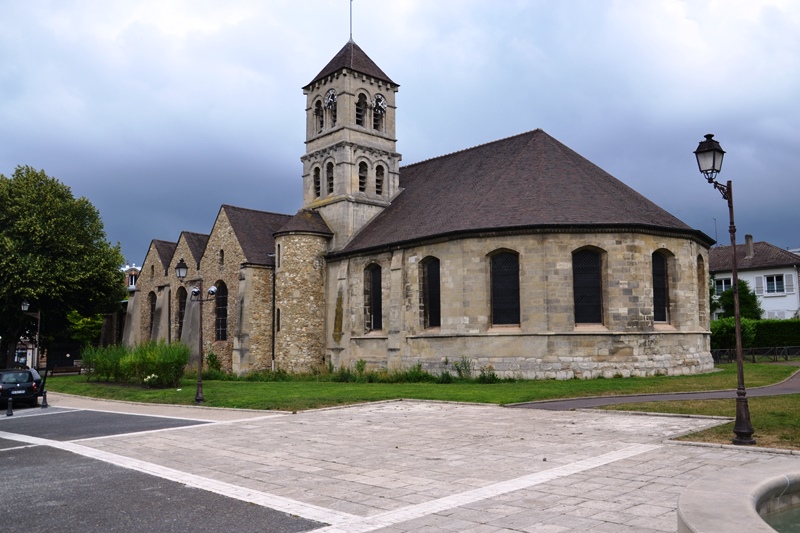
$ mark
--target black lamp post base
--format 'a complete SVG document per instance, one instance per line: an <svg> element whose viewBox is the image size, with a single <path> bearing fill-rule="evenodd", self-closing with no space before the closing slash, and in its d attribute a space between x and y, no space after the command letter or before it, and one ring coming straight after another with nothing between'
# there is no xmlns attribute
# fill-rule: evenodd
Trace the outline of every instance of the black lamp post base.
<svg viewBox="0 0 800 533"><path fill-rule="evenodd" d="M752 437L754 430L750 421L750 415L749 411L748 400L746 396L741 395L736 398L736 417L734 427L734 432L735 436L732 442L736 445L752 445L756 444L756 440Z"/></svg>

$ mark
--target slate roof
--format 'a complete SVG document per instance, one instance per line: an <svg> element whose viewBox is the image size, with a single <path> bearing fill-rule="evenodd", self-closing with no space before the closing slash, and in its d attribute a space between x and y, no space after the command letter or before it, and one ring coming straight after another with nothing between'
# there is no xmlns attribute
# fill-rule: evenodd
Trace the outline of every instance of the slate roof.
<svg viewBox="0 0 800 533"><path fill-rule="evenodd" d="M487 231L505 231L538 229L575 230L602 227L615 230L646 229L677 232L689 235L709 246L715 241L701 232L695 230L543 131L539 129L400 168L400 192L388 207L369 224L342 250L342 254L399 245L417 240Z"/></svg>
<svg viewBox="0 0 800 533"><path fill-rule="evenodd" d="M293 217L290 215L280 214L254 210L227 205L222 205L220 211L224 210L236 237L245 255L247 263L270 266L274 264L274 257L275 245L273 234L287 223Z"/></svg>
<svg viewBox="0 0 800 533"><path fill-rule="evenodd" d="M168 270L177 245L178 243L160 240L153 240L152 243L159 255L159 258L165 270Z"/></svg>
<svg viewBox="0 0 800 533"><path fill-rule="evenodd" d="M277 231L276 235L295 232L310 233L318 234L326 236L333 236L333 233L320 214L316 211L301 209L290 219L288 223Z"/></svg>
<svg viewBox="0 0 800 533"><path fill-rule="evenodd" d="M736 244L737 271L785 267L800 267L800 256L763 241L753 242L753 257L746 258L746 244ZM710 273L732 271L732 260L731 245L714 247L709 252L709 269Z"/></svg>
<svg viewBox="0 0 800 533"><path fill-rule="evenodd" d="M185 240L194 260L195 264L199 265L206 248L206 246L210 236L207 234L202 234L185 231L180 234Z"/></svg>
<svg viewBox="0 0 800 533"><path fill-rule="evenodd" d="M350 40L334 57L306 87L308 87L320 80L342 69L347 69L356 72L397 85L378 67L356 43Z"/></svg>

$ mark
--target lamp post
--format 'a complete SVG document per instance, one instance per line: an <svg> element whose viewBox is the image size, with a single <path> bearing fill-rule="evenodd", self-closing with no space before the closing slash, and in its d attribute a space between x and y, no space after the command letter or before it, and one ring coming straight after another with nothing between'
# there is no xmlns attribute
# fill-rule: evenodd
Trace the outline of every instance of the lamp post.
<svg viewBox="0 0 800 533"><path fill-rule="evenodd" d="M203 352L203 303L214 299L217 290L216 286L212 286L207 290L208 298L203 298L202 293L202 279L197 281L197 285L191 289L191 299L199 303L199 347L198 358L197 383L195 403L203 403L204 399L202 385ZM188 273L188 266L182 257L176 266L175 270L177 278L182 282L186 277Z"/></svg>
<svg viewBox="0 0 800 533"><path fill-rule="evenodd" d="M33 368L37 368L39 361L40 330L40 311L33 312L29 312L28 310L30 306L29 302L27 300L23 300L21 304L21 309L23 313L29 316L36 318L37 322L37 328L35 349L34 353L33 362Z"/></svg>
<svg viewBox="0 0 800 533"><path fill-rule="evenodd" d="M735 335L736 339L737 384L736 413L733 443L739 445L750 445L756 442L752 437L754 430L751 423L748 402L744 382L742 345L741 324L736 247L733 199L733 188L730 179L725 185L715 180L721 169L723 158L725 153L718 142L713 139L713 134L705 134L705 140L700 142L695 154L700 171L728 203L730 222L729 230L731 243L732 257L732 282L734 301Z"/></svg>

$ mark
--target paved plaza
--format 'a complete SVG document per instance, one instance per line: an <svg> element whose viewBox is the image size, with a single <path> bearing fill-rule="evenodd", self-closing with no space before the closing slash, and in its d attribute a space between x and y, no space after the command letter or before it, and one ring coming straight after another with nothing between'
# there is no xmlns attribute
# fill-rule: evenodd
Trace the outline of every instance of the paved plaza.
<svg viewBox="0 0 800 533"><path fill-rule="evenodd" d="M555 411L505 408L496 406L418 401L395 401L292 413L143 405L83 399L50 393L50 404L56 408L137 414L208 422L203 424L65 441L10 433L0 422L0 437L33 446L47 446L326 525L310 525L317 532L400 532L455 531L467 533L520 532L675 532L677 527L676 507L679 494L692 481L723 468L798 459L796 455L754 448L691 445L669 442L670 437L722 423L721 419L641 415L599 411Z"/></svg>

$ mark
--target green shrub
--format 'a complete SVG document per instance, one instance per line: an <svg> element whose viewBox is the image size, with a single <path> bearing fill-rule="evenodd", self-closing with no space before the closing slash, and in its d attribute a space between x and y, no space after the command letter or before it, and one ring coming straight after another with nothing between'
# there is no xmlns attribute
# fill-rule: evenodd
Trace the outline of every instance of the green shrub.
<svg viewBox="0 0 800 533"><path fill-rule="evenodd" d="M189 358L189 347L183 344L150 341L130 348L121 345L86 349L83 353L83 364L86 368L88 379L93 379L145 385L149 387L160 388L177 386L183 374Z"/></svg>
<svg viewBox="0 0 800 533"><path fill-rule="evenodd" d="M210 370L220 373L222 372L222 366L216 353L212 350L206 354L206 362L209 369Z"/></svg>
<svg viewBox="0 0 800 533"><path fill-rule="evenodd" d="M501 381L495 372L493 365L489 365L480 367L479 374L477 379L478 383L482 383L486 384L497 383Z"/></svg>
<svg viewBox="0 0 800 533"><path fill-rule="evenodd" d="M98 380L113 381L117 382L122 381L120 363L124 356L129 352L125 346L119 345L102 347L86 347L82 352L82 366L87 376L87 380Z"/></svg>
<svg viewBox="0 0 800 533"><path fill-rule="evenodd" d="M800 319L781 320L779 319L767 319L758 321L756 325L756 330L754 344L757 347L769 347L800 346Z"/></svg>
<svg viewBox="0 0 800 533"><path fill-rule="evenodd" d="M735 318L731 317L726 317L711 322L711 349L731 349L735 348ZM744 348L753 347L755 342L756 325L759 321L743 318L741 320L742 346Z"/></svg>
<svg viewBox="0 0 800 533"><path fill-rule="evenodd" d="M459 379L463 380L471 378L473 368L472 361L465 356L462 356L459 361L453 362L453 367Z"/></svg>

